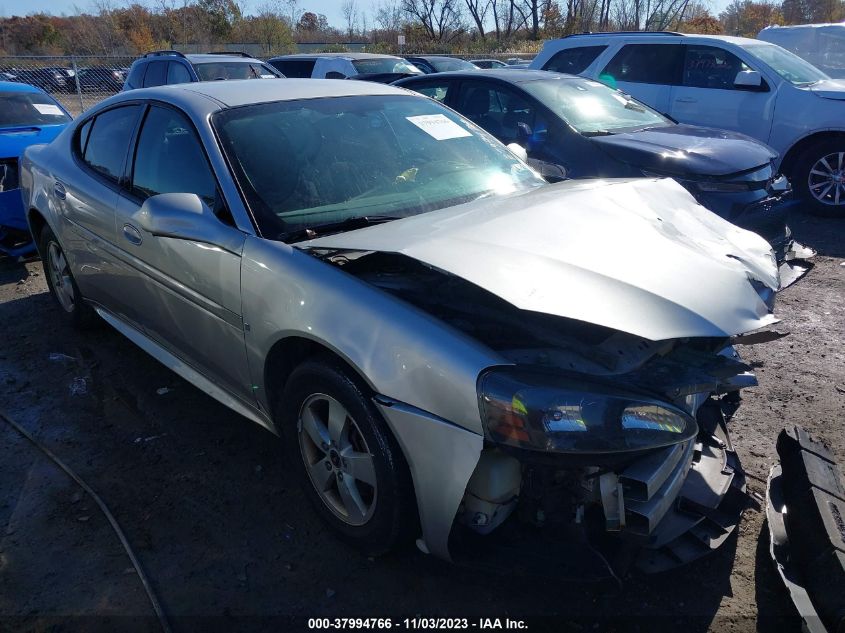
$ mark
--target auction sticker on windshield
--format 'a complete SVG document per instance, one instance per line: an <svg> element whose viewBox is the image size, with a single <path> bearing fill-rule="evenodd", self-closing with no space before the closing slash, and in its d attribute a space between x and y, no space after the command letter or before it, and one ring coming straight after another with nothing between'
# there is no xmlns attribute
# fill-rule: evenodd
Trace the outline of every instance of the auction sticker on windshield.
<svg viewBox="0 0 845 633"><path fill-rule="evenodd" d="M64 114L58 106L51 104L40 104L36 103L33 105L40 114L60 116Z"/></svg>
<svg viewBox="0 0 845 633"><path fill-rule="evenodd" d="M442 114L435 114L433 115L423 115L408 117L406 119L415 125L437 140L445 140L471 136L471 133L460 126Z"/></svg>

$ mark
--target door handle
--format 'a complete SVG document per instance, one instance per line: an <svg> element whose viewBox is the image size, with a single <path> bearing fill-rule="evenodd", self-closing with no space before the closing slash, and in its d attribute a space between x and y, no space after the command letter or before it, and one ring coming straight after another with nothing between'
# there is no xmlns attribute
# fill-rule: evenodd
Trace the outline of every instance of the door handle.
<svg viewBox="0 0 845 633"><path fill-rule="evenodd" d="M62 200L66 200L66 190L64 186L61 182L57 181L54 184L54 193L56 197Z"/></svg>
<svg viewBox="0 0 845 633"><path fill-rule="evenodd" d="M135 245L140 245L143 240L142 236L140 232L137 228L130 224L123 224L123 235L126 240Z"/></svg>
<svg viewBox="0 0 845 633"><path fill-rule="evenodd" d="M697 103L697 99L687 97L683 97L681 98L676 98L675 102L680 103Z"/></svg>

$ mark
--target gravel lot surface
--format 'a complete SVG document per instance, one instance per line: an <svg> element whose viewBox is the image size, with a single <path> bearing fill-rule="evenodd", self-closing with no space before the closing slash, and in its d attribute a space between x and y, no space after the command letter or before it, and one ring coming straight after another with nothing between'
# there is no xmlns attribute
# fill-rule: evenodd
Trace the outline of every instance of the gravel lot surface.
<svg viewBox="0 0 845 633"><path fill-rule="evenodd" d="M411 549L375 561L361 556L327 534L294 484L276 437L223 407L185 382L109 328L79 334L63 325L47 292L40 262L18 263L0 259L0 319L5 337L0 354L0 407L79 473L110 506L145 568L175 630L304 630L308 616L393 616L536 617L531 630L797 631L796 617L769 559L763 510L764 480L775 455L774 439L784 424L800 423L827 442L845 465L845 222L797 216L791 222L796 238L820 251L814 270L779 296L777 329L791 334L775 342L743 349L744 357L755 365L761 386L746 391L744 402L732 423L732 436L749 476L750 504L736 533L710 558L659 576L626 578L622 589L495 574L447 565ZM0 630L159 630L148 600L126 554L97 506L62 472L4 422L0 423Z"/></svg>

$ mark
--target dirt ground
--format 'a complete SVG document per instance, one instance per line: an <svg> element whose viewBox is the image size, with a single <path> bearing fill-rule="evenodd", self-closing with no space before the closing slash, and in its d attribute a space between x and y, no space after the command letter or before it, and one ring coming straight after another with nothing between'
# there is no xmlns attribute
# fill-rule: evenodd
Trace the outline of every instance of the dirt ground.
<svg viewBox="0 0 845 633"><path fill-rule="evenodd" d="M529 618L530 630L583 631L795 631L799 623L769 559L763 511L764 480L775 455L774 438L785 424L800 423L829 443L838 459L845 465L845 222L796 216L791 223L797 239L820 250L814 270L779 296L777 330L791 332L785 339L741 350L755 366L761 386L749 390L732 424L733 438L749 477L751 502L735 535L711 557L663 575L627 577L622 588L494 574L447 565L411 548L377 561L361 556L327 534L294 484L277 439L193 388L108 327L82 335L63 325L46 290L40 262L22 264L0 260L0 320L5 338L0 353L0 406L81 475L102 497L124 529L176 631L211 630L305 630L309 617L459 616ZM97 506L62 472L4 422L0 423L0 630L159 630L143 588L120 544Z"/></svg>

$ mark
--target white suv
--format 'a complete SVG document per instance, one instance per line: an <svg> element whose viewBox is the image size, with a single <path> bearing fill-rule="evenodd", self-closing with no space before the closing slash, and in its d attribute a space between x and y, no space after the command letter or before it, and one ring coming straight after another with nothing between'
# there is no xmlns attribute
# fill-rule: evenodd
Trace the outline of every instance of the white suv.
<svg viewBox="0 0 845 633"><path fill-rule="evenodd" d="M724 36L688 35L666 32L642 32L576 35L546 42L542 51L531 64L532 68L577 74L602 81L631 95L680 122L739 131L769 144L779 153L779 170L789 177L797 193L817 212L845 218L845 81L832 79L810 64L778 46L752 39Z"/></svg>

